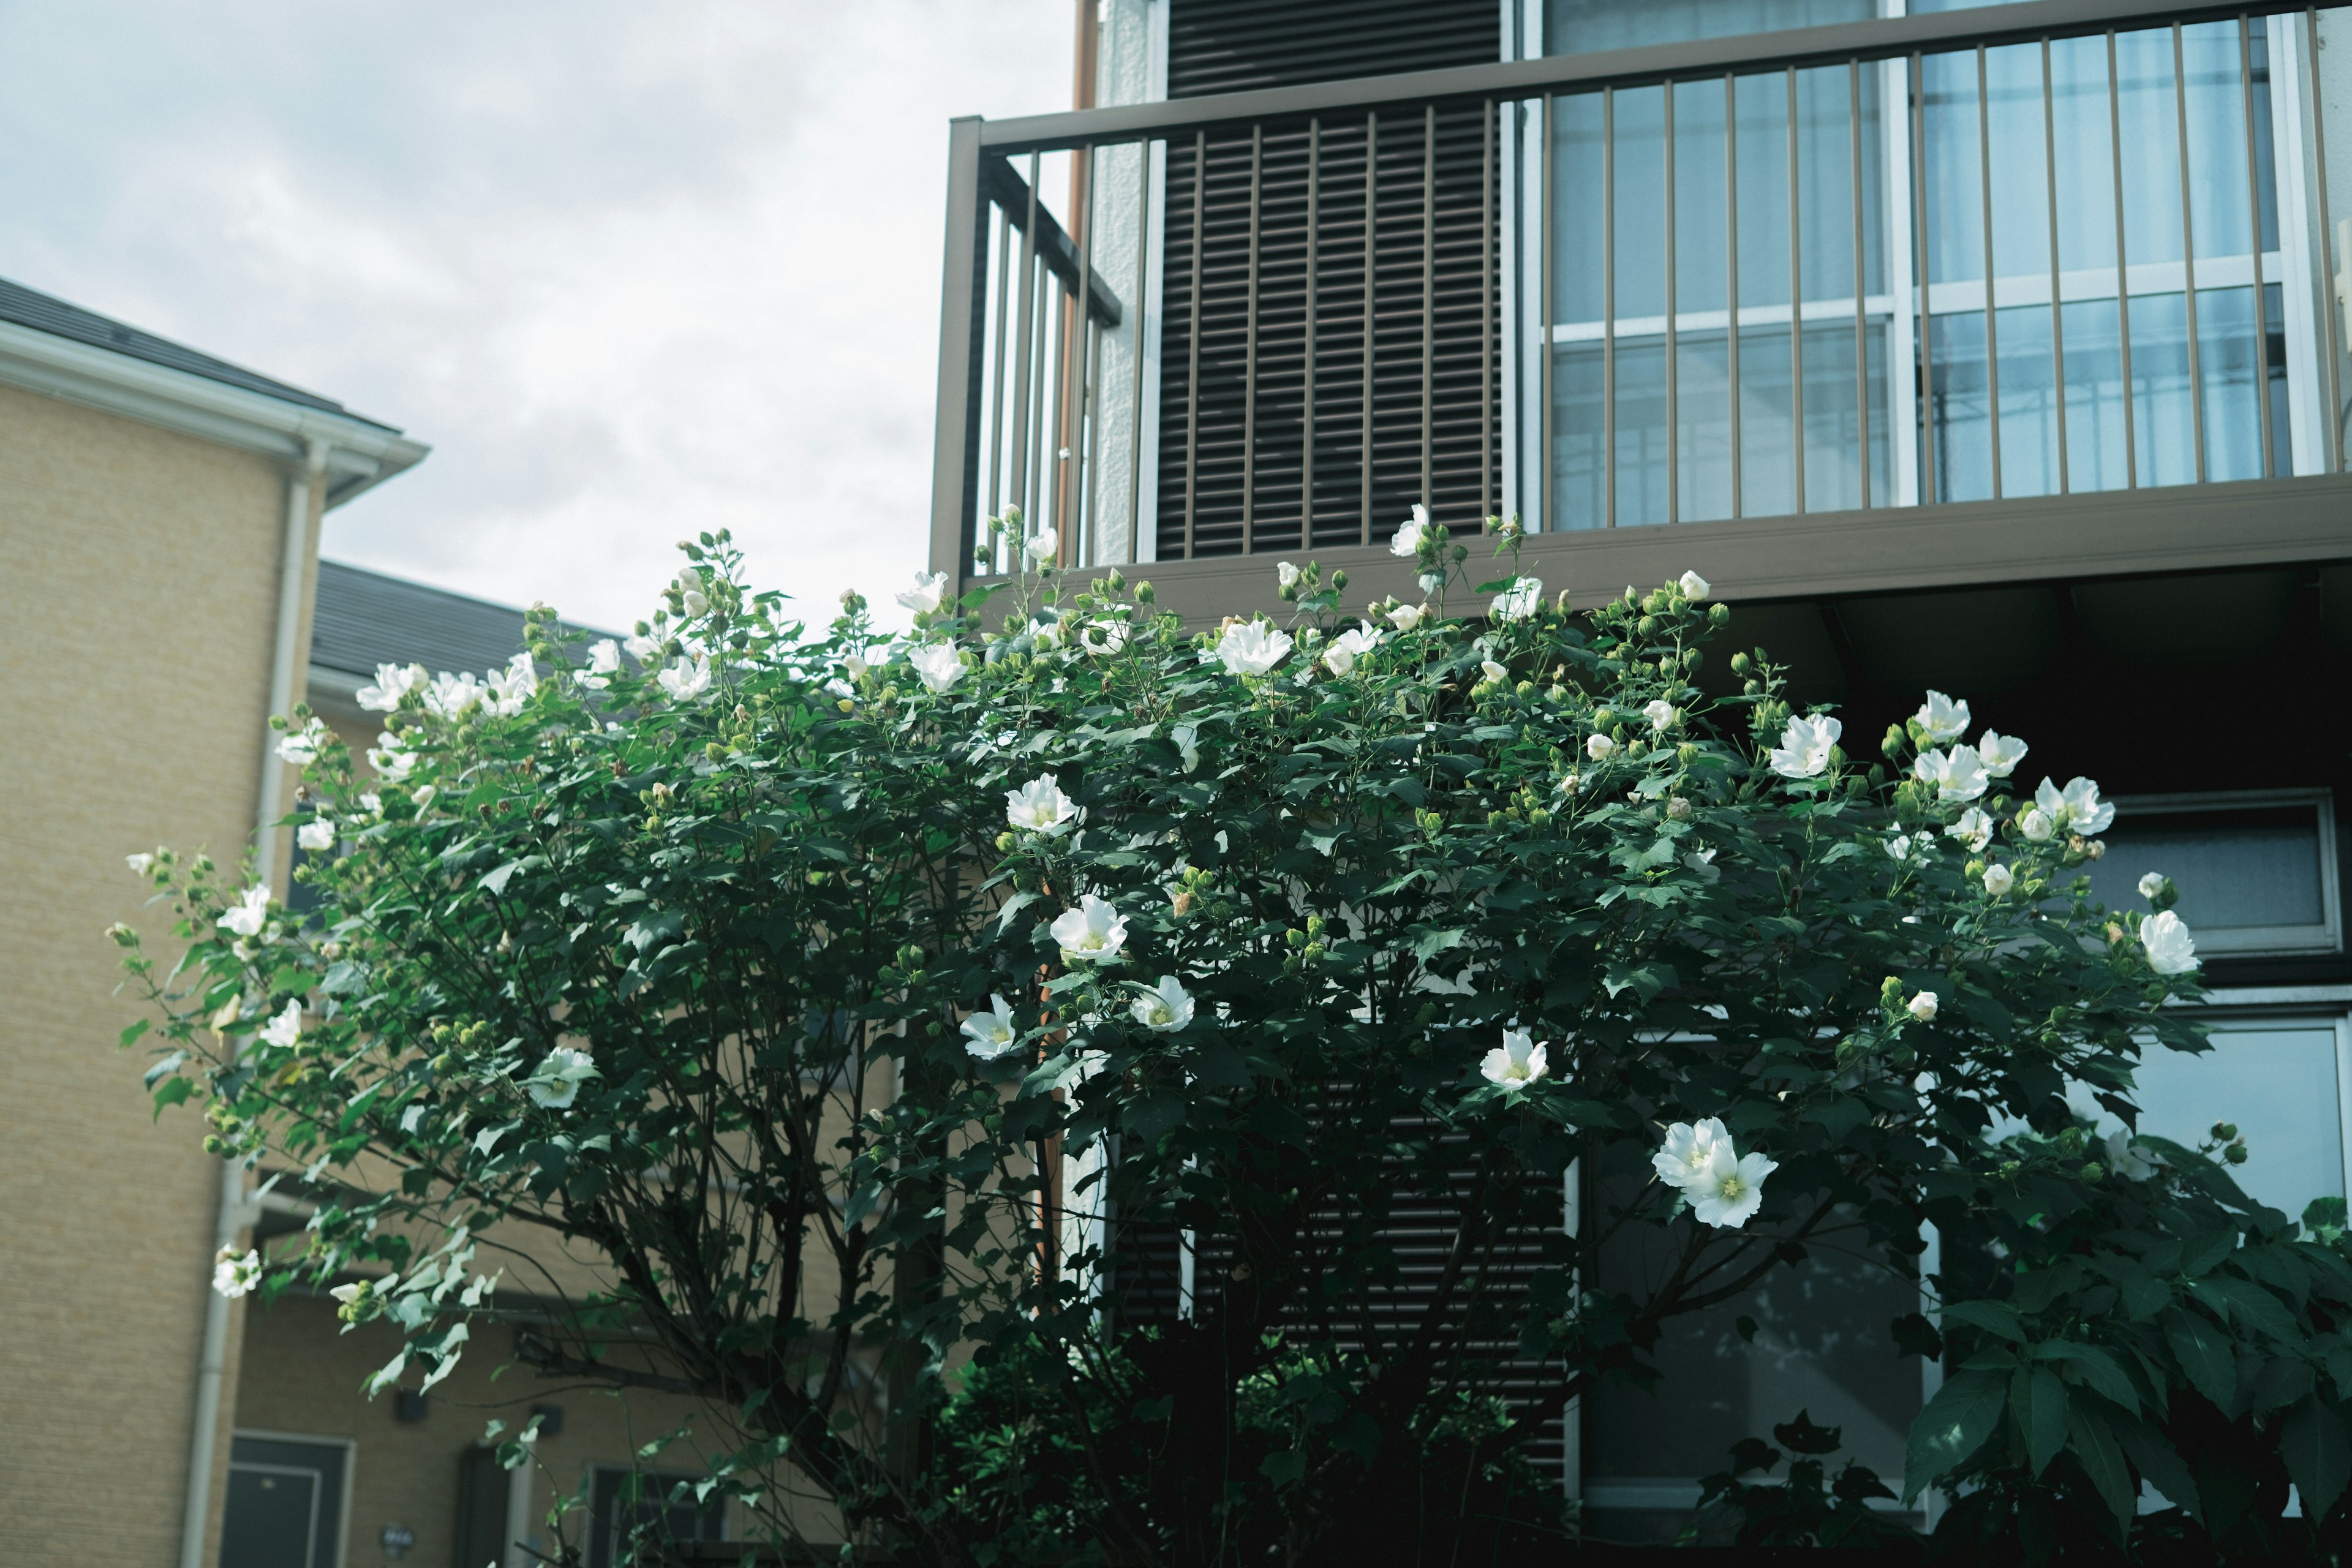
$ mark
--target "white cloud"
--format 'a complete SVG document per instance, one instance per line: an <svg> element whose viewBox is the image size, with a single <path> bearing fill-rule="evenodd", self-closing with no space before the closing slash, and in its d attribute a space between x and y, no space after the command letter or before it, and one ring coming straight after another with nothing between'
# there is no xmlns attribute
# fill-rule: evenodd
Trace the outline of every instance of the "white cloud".
<svg viewBox="0 0 2352 1568"><path fill-rule="evenodd" d="M1068 104L1071 11L1066 0L867 0L858 5L421 0L312 5L265 0L193 7L161 0L83 0L0 13L0 274L324 394L435 445L425 465L330 517L328 554L513 603L543 598L577 618L620 626L648 608L679 536L725 524L751 550L756 575L824 609L843 586L884 589L922 559L928 507L948 117L1056 110Z"/></svg>

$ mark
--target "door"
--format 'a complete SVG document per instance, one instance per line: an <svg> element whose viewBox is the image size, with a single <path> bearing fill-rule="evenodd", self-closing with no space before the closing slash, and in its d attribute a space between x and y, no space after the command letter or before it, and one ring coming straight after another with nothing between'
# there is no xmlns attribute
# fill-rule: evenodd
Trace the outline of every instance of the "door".
<svg viewBox="0 0 2352 1568"><path fill-rule="evenodd" d="M238 1436L233 1440L219 1568L340 1568L344 1493L350 1446L339 1440Z"/></svg>

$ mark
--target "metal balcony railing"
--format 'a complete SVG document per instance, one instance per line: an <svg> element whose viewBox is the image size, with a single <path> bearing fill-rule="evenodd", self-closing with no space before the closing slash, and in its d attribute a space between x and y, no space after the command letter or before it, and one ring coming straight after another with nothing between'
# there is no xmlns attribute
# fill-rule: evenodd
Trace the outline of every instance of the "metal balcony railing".
<svg viewBox="0 0 2352 1568"><path fill-rule="evenodd" d="M1457 527L1516 511L1575 579L1612 586L1663 552L1706 551L1748 593L1907 584L2352 551L2346 467L2347 207L2330 182L2328 108L2352 97L2352 52L2322 62L2323 14L2105 0L2031 3L952 127L932 564L968 578L1011 566L978 525L1015 505L1071 567L1150 561L1163 589L1193 574L1234 593L1239 556L1377 550L1412 504ZM2227 531L2189 487L2236 480ZM1852 525L1906 518L1900 561ZM1066 233L1039 193L1066 171L1074 217Z"/></svg>

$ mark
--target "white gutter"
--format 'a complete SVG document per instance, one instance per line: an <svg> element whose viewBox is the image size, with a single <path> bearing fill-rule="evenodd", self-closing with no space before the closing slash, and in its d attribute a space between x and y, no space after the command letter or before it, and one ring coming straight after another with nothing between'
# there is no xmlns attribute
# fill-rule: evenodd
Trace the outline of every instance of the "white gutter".
<svg viewBox="0 0 2352 1568"><path fill-rule="evenodd" d="M289 475L275 644L263 735L254 880L275 888L285 771L266 718L287 713L294 703L302 592L311 554L310 515L313 487L324 479L330 459L330 443L314 436L306 439L303 464ZM204 1568L232 1302L217 1290L208 1290L200 1358L179 1568ZM235 1160L221 1161L215 1251L233 1247L240 1233L258 1216L246 1194L243 1166Z"/></svg>

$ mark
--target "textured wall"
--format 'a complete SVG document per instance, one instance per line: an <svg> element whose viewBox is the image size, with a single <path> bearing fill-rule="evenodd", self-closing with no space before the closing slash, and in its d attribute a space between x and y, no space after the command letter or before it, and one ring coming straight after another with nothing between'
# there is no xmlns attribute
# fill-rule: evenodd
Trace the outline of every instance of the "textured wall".
<svg viewBox="0 0 2352 1568"><path fill-rule="evenodd" d="M163 841L233 862L246 845L256 808L285 500L284 472L267 461L47 397L0 386L0 1552L6 1563L163 1565L175 1562L215 1213L216 1165L200 1152L198 1116L182 1108L154 1126L139 1079L148 1058L113 1044L140 1009L113 992L121 978L105 927L120 919L140 926L169 963L168 911L148 909L121 857Z"/></svg>

